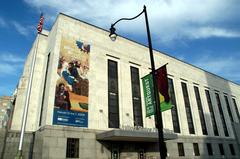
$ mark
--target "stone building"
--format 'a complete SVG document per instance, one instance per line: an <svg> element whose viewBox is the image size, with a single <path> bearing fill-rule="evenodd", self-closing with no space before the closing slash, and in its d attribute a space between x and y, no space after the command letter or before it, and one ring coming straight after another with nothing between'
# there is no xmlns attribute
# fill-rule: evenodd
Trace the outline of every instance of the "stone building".
<svg viewBox="0 0 240 159"><path fill-rule="evenodd" d="M11 112L12 107L11 98L10 96L4 96L0 97L0 128L4 128L8 126L7 125Z"/></svg>
<svg viewBox="0 0 240 159"><path fill-rule="evenodd" d="M6 145L5 158L13 158L17 151L19 136L29 74L33 53L37 56L34 70L27 121L23 150L24 158L53 158L62 159L67 158L96 159L132 159L143 158L150 159L159 158L157 133L155 127L154 117L145 117L146 112L141 78L150 73L150 61L148 47L142 45L120 36L114 43L109 38L109 32L105 30L64 14L59 14L50 31L44 31L36 37L25 64L24 70L19 82L13 118ZM163 112L164 139L167 147L167 155L169 159L180 158L240 158L239 144L240 140L239 112L240 108L240 86L232 82L158 51L154 49L155 64L157 68L167 63L169 90L173 109Z"/></svg>
<svg viewBox="0 0 240 159"><path fill-rule="evenodd" d="M4 150L6 142L7 133L9 128L10 128L11 124L13 106L12 102L12 97L10 96L1 96L0 99L0 157L1 159L4 151Z"/></svg>

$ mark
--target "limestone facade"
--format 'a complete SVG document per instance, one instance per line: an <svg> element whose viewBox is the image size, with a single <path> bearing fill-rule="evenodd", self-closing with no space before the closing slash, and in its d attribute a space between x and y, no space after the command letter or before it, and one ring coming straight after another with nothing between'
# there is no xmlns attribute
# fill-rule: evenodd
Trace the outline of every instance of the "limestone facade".
<svg viewBox="0 0 240 159"><path fill-rule="evenodd" d="M130 66L138 68L140 78L150 73L150 60L148 47L144 46L120 36L113 43L109 37L109 32L64 14L59 14L52 28L49 32L45 31L38 35L33 45L25 64L24 70L19 82L15 106L12 123L10 131L19 131L21 127L21 118L26 97L26 89L28 81L30 67L33 54L37 54L36 64L34 71L27 122L26 131L30 133L34 132L36 134L28 138L29 142L33 138L34 143L32 148L33 158L66 158L67 144L67 138L79 138L79 158L87 159L94 158L104 159L113 158L111 153L117 148L120 158L139 158L139 150L144 149L144 154L145 158L159 158L157 143L126 141L103 141L95 139L97 134L106 131L113 130L108 125L108 59L117 62L119 113L120 128L126 126L134 127L133 106L132 100L131 79ZM239 117L236 111L240 112L240 86L232 82L177 59L154 49L154 56L156 68L168 63L167 68L169 78L172 79L174 88L180 129L180 133L177 133L177 139L166 141L168 152L168 159L179 158L178 143L183 143L184 147L184 155L180 158L221 158L224 156L227 158L239 158L240 154L239 141L239 132L234 132L239 129ZM89 67L88 78L89 82L88 101L88 127L73 127L53 124L55 94L58 77L57 71L61 52L62 42L64 39L68 41L80 40L90 45L91 49L89 56ZM186 111L181 84L182 82L186 84L190 103L195 134L189 134ZM194 86L198 87L201 99L208 135L203 135L194 88ZM140 84L143 124L143 128L155 128L154 117L146 118L142 84ZM205 94L205 90L209 90L219 136L214 135L213 126L211 120L211 114L208 106L208 102ZM163 124L165 129L173 130L173 124L171 111L162 112L163 116ZM219 94L223 114L229 136L225 137L222 121L222 115L219 111L215 93ZM200 156L195 156L193 148L193 142L198 144ZM209 156L206 144L211 142L213 155ZM233 122L231 121L225 98L228 98L231 113L233 118ZM219 148L219 144L223 144L224 154L222 156ZM228 144L232 144L234 148L234 156L232 153ZM71 54L72 48L65 47ZM237 110L232 99L236 102Z"/></svg>

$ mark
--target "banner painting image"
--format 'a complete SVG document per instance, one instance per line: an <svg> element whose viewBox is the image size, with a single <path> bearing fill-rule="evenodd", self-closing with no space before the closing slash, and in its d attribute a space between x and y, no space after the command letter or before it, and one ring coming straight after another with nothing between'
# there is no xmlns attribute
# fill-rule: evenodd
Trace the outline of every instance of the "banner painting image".
<svg viewBox="0 0 240 159"><path fill-rule="evenodd" d="M88 96L89 84L88 77L89 65L89 61L90 45L86 44L79 40L68 39L66 38L62 38L61 44L59 61L58 66L57 72L58 76L58 79L56 83L56 87L54 107L53 124L62 125L74 126L81 127L88 127Z"/></svg>

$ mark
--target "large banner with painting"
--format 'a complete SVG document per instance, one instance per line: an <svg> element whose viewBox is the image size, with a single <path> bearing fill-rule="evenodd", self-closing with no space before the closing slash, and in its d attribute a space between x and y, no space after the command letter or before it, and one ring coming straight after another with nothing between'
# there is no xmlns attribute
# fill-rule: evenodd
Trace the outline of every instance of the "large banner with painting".
<svg viewBox="0 0 240 159"><path fill-rule="evenodd" d="M57 71L58 77L56 84L55 100L54 107L53 124L62 125L74 126L81 127L88 127L88 100L89 84L88 77L89 65L89 61L90 45L83 42L84 41L65 38L63 36L61 43L60 54Z"/></svg>

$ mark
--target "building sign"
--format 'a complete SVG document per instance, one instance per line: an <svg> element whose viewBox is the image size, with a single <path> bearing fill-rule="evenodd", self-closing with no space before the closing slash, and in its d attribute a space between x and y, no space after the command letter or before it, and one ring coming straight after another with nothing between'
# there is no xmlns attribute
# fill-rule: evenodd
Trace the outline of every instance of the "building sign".
<svg viewBox="0 0 240 159"><path fill-rule="evenodd" d="M90 45L85 43L81 41L63 37L61 42L60 53L57 72L58 78L56 83L55 100L54 105L53 124L62 125L74 126L81 127L88 127L88 100L89 84L88 77L89 65L89 61Z"/></svg>
<svg viewBox="0 0 240 159"><path fill-rule="evenodd" d="M146 117L148 117L155 114L154 112L156 111L154 111L155 105L154 95L153 82L152 75L150 74L147 75L142 78L143 87L144 95L145 104L146 112Z"/></svg>
<svg viewBox="0 0 240 159"><path fill-rule="evenodd" d="M121 130L134 131L149 132L158 132L158 129L156 128L147 128L140 126L133 126L135 127L127 125L122 125L120 128Z"/></svg>
<svg viewBox="0 0 240 159"><path fill-rule="evenodd" d="M158 131L158 129L156 128L149 128L138 126L123 125L122 124L120 128L121 130L132 131L146 132L157 133ZM173 130L163 128L163 132L166 133L171 134L175 134Z"/></svg>
<svg viewBox="0 0 240 159"><path fill-rule="evenodd" d="M88 125L88 114L87 112L83 112L71 111L58 109L54 109L54 114L53 123L59 125L77 126L80 127L87 127Z"/></svg>

